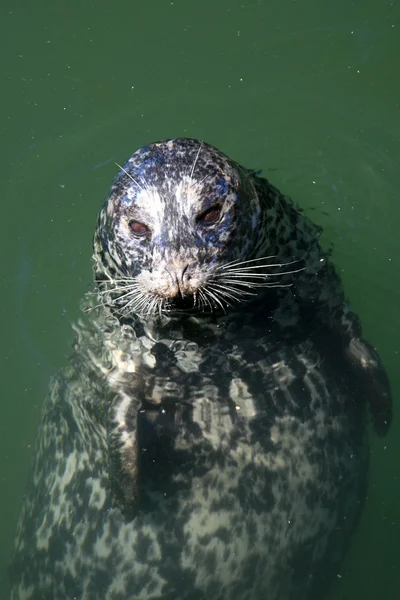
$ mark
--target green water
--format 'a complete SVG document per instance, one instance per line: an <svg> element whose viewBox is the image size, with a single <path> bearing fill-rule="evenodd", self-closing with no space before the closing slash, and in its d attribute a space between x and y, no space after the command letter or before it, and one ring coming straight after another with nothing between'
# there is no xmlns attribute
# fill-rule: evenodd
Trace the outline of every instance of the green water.
<svg viewBox="0 0 400 600"><path fill-rule="evenodd" d="M379 0L268 0L203 0L88 2L58 0L37 2L2 0L0 12L2 87L1 96L1 211L2 301L0 305L2 341L1 368L2 385L0 431L0 598L5 598L5 573L17 515L26 484L40 410L50 374L66 363L73 337L70 324L78 315L78 304L91 277L91 238L99 206L117 169L113 161L121 162L142 144L165 137L192 136L209 141L246 166L263 168L268 178L304 206L313 219L324 226L326 245L334 244L334 258L341 271L347 294L363 321L366 335L377 346L391 377L395 404L400 405L400 235L400 74L400 2ZM400 472L400 430L397 418L387 439L371 438L370 490L364 515L343 568L332 591L331 600L398 599L400 586Z"/></svg>

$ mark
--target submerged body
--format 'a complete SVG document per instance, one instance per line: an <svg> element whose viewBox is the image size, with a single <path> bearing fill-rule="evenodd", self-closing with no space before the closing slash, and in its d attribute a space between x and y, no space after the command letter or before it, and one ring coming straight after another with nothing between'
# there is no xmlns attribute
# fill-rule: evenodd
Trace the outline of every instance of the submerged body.
<svg viewBox="0 0 400 600"><path fill-rule="evenodd" d="M76 326L75 356L67 370L53 381L45 405L32 480L24 504L17 533L11 600L33 599L180 600L320 600L331 577L338 571L362 507L367 475L366 407L369 402L376 429L385 434L391 419L390 392L386 376L373 349L361 339L359 324L344 301L340 282L317 241L319 231L265 180L237 165L217 150L195 140L180 139L151 145L136 152L121 170L101 211L95 237L95 292L88 317Z"/></svg>

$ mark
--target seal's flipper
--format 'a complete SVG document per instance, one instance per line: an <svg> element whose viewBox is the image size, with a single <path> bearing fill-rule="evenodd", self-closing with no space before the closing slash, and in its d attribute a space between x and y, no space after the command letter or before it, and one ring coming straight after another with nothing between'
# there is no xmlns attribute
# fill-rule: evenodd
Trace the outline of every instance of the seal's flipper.
<svg viewBox="0 0 400 600"><path fill-rule="evenodd" d="M358 375L359 379L364 386L375 430L379 435L386 435L389 429L392 418L392 402L390 385L388 377L381 363L379 356L374 348L367 342L359 338L353 338L346 349L346 353Z"/></svg>

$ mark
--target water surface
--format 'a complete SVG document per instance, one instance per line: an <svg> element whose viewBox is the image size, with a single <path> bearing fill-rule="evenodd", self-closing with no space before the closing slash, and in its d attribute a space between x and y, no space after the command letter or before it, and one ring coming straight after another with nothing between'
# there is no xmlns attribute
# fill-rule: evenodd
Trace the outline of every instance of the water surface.
<svg viewBox="0 0 400 600"><path fill-rule="evenodd" d="M263 170L269 179L303 206L311 217L325 228L324 244L332 246L350 301L363 320L366 337L377 346L392 380L395 404L400 405L400 269L399 202L400 116L399 112L400 3L378 0L353 1L227 0L195 2L165 0L69 3L62 0L37 3L3 1L0 10L2 86L1 103L2 245L2 392L0 428L0 590L5 588L6 568L18 510L24 493L40 411L50 374L66 363L72 340L71 322L78 316L79 302L91 277L91 238L98 210L120 162L141 145L164 137L191 136L209 141L246 166ZM396 418L390 434L386 439L371 438L370 488L364 515L330 599L334 600L397 599L400 586L400 563L397 540L400 536L399 426Z"/></svg>

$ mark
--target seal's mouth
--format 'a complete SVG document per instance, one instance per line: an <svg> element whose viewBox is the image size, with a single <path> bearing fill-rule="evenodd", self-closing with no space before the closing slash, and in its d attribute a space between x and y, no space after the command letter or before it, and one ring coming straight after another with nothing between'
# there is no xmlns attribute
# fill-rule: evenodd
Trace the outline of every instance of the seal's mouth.
<svg viewBox="0 0 400 600"><path fill-rule="evenodd" d="M168 311L186 311L193 310L197 311L199 308L196 304L195 300L195 296L192 294L183 294L179 293L173 297L168 299L166 307Z"/></svg>

